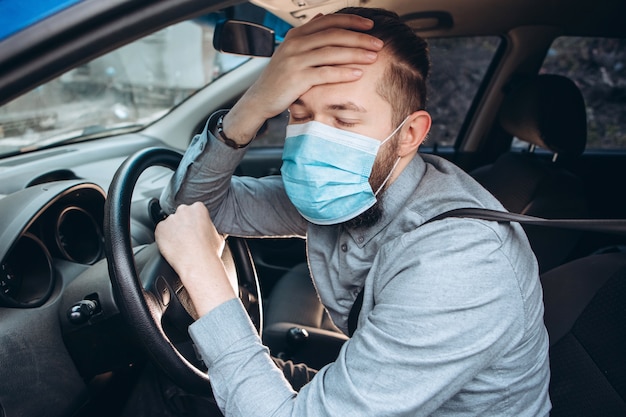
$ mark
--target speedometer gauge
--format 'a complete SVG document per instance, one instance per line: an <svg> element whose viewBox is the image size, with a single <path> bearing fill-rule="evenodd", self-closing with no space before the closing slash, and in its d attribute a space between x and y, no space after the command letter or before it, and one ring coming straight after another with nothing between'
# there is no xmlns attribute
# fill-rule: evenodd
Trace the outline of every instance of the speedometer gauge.
<svg viewBox="0 0 626 417"><path fill-rule="evenodd" d="M25 308L39 306L46 302L50 296L54 285L54 276L49 253L41 241L34 235L26 232L19 240L0 266L0 305Z"/></svg>
<svg viewBox="0 0 626 417"><path fill-rule="evenodd" d="M103 249L103 239L98 223L88 211L79 207L67 207L60 215L57 222L56 233L56 241L61 254L70 261L85 264L92 264L97 261L102 257Z"/></svg>

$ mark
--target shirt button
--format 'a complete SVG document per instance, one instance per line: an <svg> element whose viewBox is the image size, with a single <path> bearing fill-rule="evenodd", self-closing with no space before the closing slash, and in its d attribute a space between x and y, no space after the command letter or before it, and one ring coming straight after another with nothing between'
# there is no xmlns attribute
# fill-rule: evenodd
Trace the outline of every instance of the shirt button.
<svg viewBox="0 0 626 417"><path fill-rule="evenodd" d="M347 243L346 245L345 243L341 245L341 249L343 252L347 252Z"/></svg>
<svg viewBox="0 0 626 417"><path fill-rule="evenodd" d="M364 238L363 236L359 236L357 239L358 243L362 243L364 242Z"/></svg>

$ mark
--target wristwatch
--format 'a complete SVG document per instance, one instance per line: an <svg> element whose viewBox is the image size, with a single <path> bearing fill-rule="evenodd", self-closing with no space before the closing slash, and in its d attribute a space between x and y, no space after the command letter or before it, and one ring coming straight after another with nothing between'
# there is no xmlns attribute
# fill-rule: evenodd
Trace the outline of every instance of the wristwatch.
<svg viewBox="0 0 626 417"><path fill-rule="evenodd" d="M235 149L241 149L247 147L251 141L243 145L236 142L230 138L224 133L223 126L223 121L224 117L227 113L227 111L222 111L217 120L216 126L214 132L216 133L216 137L222 141L228 146Z"/></svg>

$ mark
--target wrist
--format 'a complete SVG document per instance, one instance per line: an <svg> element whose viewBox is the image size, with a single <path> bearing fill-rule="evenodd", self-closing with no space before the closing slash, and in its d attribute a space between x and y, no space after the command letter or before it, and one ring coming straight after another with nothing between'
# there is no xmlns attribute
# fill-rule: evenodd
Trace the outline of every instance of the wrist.
<svg viewBox="0 0 626 417"><path fill-rule="evenodd" d="M232 148L237 149L245 148L254 138L254 134L247 138L245 138L240 135L235 136L225 130L224 120L229 112L229 110L223 109L215 112L209 120L208 127L208 131L220 141Z"/></svg>
<svg viewBox="0 0 626 417"><path fill-rule="evenodd" d="M201 317L223 303L237 297L237 292L228 278L223 265L218 257L217 262L207 262L205 267L199 267L190 269L180 276L198 316Z"/></svg>
<svg viewBox="0 0 626 417"><path fill-rule="evenodd" d="M224 115L223 122L224 133L229 137L239 143L244 143L249 142L255 138L257 133L261 128L267 119L255 101L244 96Z"/></svg>
<svg viewBox="0 0 626 417"><path fill-rule="evenodd" d="M224 123L224 119L228 113L223 113L218 116L216 124L213 130L213 134L220 140L230 147L235 149L239 149L247 147L254 138L254 136L250 139L241 139L241 136L233 136L238 138L236 139L230 138L234 135L230 135L225 132Z"/></svg>

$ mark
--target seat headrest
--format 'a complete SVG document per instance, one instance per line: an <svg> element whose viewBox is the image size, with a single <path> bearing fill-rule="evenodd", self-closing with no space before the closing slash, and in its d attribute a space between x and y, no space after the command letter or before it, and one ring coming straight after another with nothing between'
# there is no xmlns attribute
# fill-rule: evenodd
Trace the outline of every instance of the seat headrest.
<svg viewBox="0 0 626 417"><path fill-rule="evenodd" d="M545 148L562 155L575 156L581 155L585 148L587 135L587 126L586 111L584 99L580 91L573 81L563 76L552 74L542 74L534 77L519 79L512 83L508 92L505 97L499 115L499 119L502 126L507 132L526 142Z"/></svg>

